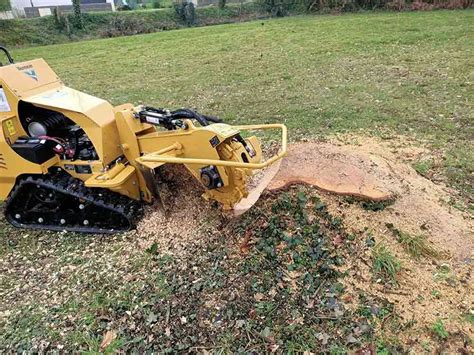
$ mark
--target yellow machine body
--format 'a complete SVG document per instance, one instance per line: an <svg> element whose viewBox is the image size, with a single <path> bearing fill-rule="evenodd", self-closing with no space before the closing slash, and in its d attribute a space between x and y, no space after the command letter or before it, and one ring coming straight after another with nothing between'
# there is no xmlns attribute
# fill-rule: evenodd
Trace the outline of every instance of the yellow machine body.
<svg viewBox="0 0 474 355"><path fill-rule="evenodd" d="M136 200L151 202L156 194L155 189L154 170L164 164L184 164L197 180L202 181L202 168L209 166L217 170L223 183L221 187L206 190L205 197L219 202L226 208L230 208L247 195L246 180L253 169L260 169L283 157L286 152L286 127L280 124L243 126L235 127L220 122L204 126L197 126L189 119L185 120L185 128L173 130L158 129L155 125L137 120L137 113L141 107L126 104L114 107L108 102L65 86L44 60L38 59L0 67L0 200L6 200L21 175L45 175L53 169L61 169L73 177L82 180L87 188L104 188ZM92 160L74 159L64 159L58 154L39 164L30 161L17 154L12 145L20 138L28 135L22 115L22 107L36 108L60 113L83 130L94 147L98 158ZM235 137L245 130L257 130L262 129L282 129L282 150L264 163L259 140L254 135L244 140L250 146L254 154L250 156L242 144L236 142Z"/></svg>

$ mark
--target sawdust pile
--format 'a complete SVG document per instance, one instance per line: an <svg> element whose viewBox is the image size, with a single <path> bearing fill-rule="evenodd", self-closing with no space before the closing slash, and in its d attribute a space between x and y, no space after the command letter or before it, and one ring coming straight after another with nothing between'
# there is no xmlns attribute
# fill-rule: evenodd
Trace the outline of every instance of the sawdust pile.
<svg viewBox="0 0 474 355"><path fill-rule="evenodd" d="M137 228L139 237L137 241L139 249L146 249L155 243L161 253L169 253L175 256L183 256L189 252L194 252L197 246L206 243L207 237L219 232L219 228L228 218L232 218L232 213L222 211L217 203L204 200L202 196L204 188L183 165L165 165L158 170L157 181L160 200L145 208L145 213ZM255 171L253 176L249 177L247 187L251 191L265 178L266 172L270 168ZM278 152L279 147L275 142L271 143L262 147L264 160ZM263 189L255 197L255 202Z"/></svg>
<svg viewBox="0 0 474 355"><path fill-rule="evenodd" d="M222 218L222 213L215 203L206 201L202 198L203 188L183 166L177 165L163 166L159 173L158 189L161 201L157 201L152 205L146 207L144 216L138 226L137 231L140 237L138 244L141 249L149 248L152 244L156 244L161 253L170 253L177 256L183 256L189 252L193 253L199 245L206 243L206 237L216 232Z"/></svg>

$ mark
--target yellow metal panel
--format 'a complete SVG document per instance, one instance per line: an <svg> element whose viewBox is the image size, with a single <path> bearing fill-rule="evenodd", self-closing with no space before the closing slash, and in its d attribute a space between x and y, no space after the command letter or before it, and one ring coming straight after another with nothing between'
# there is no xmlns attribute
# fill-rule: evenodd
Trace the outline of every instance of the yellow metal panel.
<svg viewBox="0 0 474 355"><path fill-rule="evenodd" d="M115 120L113 106L108 102L67 87L60 87L60 88L40 94L28 97L24 97L23 101L33 104L36 106L60 112L72 120L84 130L93 143L96 150L100 158L104 165L108 164L121 155L119 136Z"/></svg>
<svg viewBox="0 0 474 355"><path fill-rule="evenodd" d="M140 193L139 195L138 183L136 175L136 171L134 167L129 165L125 167L121 164L117 164L117 167L113 169L116 169L120 171L115 172L108 176L108 173L95 174L85 181L85 186L89 187L102 188L109 189L125 195L131 198L135 199L139 199Z"/></svg>
<svg viewBox="0 0 474 355"><path fill-rule="evenodd" d="M103 107L104 110L108 110L113 114L113 108L111 104L106 101L70 88L65 86L62 86L54 90L50 90L31 96L24 96L22 100L39 106L53 107L57 110L58 109L83 113L87 115L88 111L95 112L98 107ZM100 116L94 117L94 121L98 124L107 124L110 120L110 115L104 117Z"/></svg>
<svg viewBox="0 0 474 355"><path fill-rule="evenodd" d="M138 180L143 199L148 202L152 202L153 196L152 191L156 190L154 186L148 186L155 182L150 180L148 185L147 183L147 179L144 177L140 168L137 164L136 160L140 155L139 145L137 141L136 134L140 132L151 131L155 131L154 127L148 124L143 124L137 119L133 118L133 105L127 104L115 108L115 117L123 153L131 165L132 165L136 168Z"/></svg>
<svg viewBox="0 0 474 355"><path fill-rule="evenodd" d="M39 89L46 86L60 86L60 79L56 74L43 59L38 59L0 67L0 76L6 85L17 95L23 96L23 95L32 90Z"/></svg>

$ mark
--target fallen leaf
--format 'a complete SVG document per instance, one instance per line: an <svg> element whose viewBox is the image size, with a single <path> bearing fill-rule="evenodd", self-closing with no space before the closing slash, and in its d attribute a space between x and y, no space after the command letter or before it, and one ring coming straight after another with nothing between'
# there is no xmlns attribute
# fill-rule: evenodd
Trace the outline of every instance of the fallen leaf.
<svg viewBox="0 0 474 355"><path fill-rule="evenodd" d="M249 253L250 247L249 243L251 239L251 234L248 230L245 234L245 235L241 244L240 245L240 249L241 253L246 254L248 254Z"/></svg>
<svg viewBox="0 0 474 355"><path fill-rule="evenodd" d="M339 234L337 235L333 238L333 244L336 246L341 246L344 242L341 236Z"/></svg>
<svg viewBox="0 0 474 355"><path fill-rule="evenodd" d="M117 334L115 330L110 330L106 332L100 345L100 350L103 351L117 338Z"/></svg>
<svg viewBox="0 0 474 355"><path fill-rule="evenodd" d="M349 334L346 339L346 343L350 344L355 343L359 342L358 341L352 334Z"/></svg>
<svg viewBox="0 0 474 355"><path fill-rule="evenodd" d="M256 311L255 309L251 309L249 312L249 318L254 319L256 318Z"/></svg>
<svg viewBox="0 0 474 355"><path fill-rule="evenodd" d="M150 312L147 318L147 323L150 324L155 323L157 320L157 315L155 313L151 312Z"/></svg>
<svg viewBox="0 0 474 355"><path fill-rule="evenodd" d="M275 344L271 344L269 347L269 348L271 352L271 353L275 353L278 350L279 346L280 345Z"/></svg>
<svg viewBox="0 0 474 355"><path fill-rule="evenodd" d="M324 333L318 333L316 337L317 337L317 339L321 341L323 345L326 345L327 344L329 339L330 339L330 336L328 334Z"/></svg>
<svg viewBox="0 0 474 355"><path fill-rule="evenodd" d="M355 352L355 354L360 355L375 355L376 353L375 347L374 344L370 344L366 346L365 347L360 349Z"/></svg>

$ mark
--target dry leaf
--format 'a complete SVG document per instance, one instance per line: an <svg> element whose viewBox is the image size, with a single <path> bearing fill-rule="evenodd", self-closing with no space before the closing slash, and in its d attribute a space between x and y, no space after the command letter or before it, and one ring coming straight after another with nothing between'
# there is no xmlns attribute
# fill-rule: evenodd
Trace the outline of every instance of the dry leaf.
<svg viewBox="0 0 474 355"><path fill-rule="evenodd" d="M339 246L343 245L344 242L341 236L339 234L337 235L333 238L333 243L335 246Z"/></svg>
<svg viewBox="0 0 474 355"><path fill-rule="evenodd" d="M269 348L271 352L271 353L275 353L278 350L279 346L280 345L275 344L271 344L269 347Z"/></svg>
<svg viewBox="0 0 474 355"><path fill-rule="evenodd" d="M115 330L110 330L106 332L100 345L100 350L103 351L117 338L117 334Z"/></svg>

